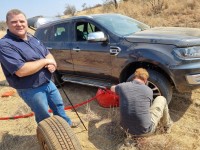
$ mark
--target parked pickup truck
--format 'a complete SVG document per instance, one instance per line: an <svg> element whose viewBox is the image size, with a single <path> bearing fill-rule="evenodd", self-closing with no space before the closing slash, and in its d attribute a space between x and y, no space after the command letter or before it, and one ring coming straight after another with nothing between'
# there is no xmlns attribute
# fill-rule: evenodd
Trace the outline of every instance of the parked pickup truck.
<svg viewBox="0 0 200 150"><path fill-rule="evenodd" d="M44 43L45 46L49 49L56 59L58 66L55 76L59 80L98 87L104 88L110 85L132 80L133 74L136 69L140 67L146 68L150 72L150 77L148 81L148 86L154 91L154 97L161 95L166 96L168 104L172 98L173 87L180 92L190 91L196 88L200 87L200 29L194 28L166 27L159 27L151 28L145 24L129 17L119 14L95 14L97 15L77 16L65 19L58 19L51 22L39 25L40 19L46 20L43 18L34 19L37 25L35 36ZM30 24L33 28L35 23L29 19Z"/></svg>

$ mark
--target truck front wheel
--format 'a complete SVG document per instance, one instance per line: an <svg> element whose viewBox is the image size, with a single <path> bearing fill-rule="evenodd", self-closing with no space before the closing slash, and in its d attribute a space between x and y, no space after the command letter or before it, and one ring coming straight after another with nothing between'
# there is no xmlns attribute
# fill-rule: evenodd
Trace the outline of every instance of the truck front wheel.
<svg viewBox="0 0 200 150"><path fill-rule="evenodd" d="M169 104L172 98L172 87L170 83L166 78L165 76L164 76L160 73L156 71L152 70L148 70L149 76L149 78L147 84L153 91L153 98L157 98L156 97L161 95L165 97L167 101L168 105ZM131 81L133 79L134 75L133 73L128 79L127 81Z"/></svg>

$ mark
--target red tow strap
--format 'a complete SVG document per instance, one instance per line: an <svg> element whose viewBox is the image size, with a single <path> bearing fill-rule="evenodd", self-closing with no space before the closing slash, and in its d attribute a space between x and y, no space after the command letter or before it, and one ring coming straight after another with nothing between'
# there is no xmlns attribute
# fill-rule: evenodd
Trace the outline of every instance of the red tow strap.
<svg viewBox="0 0 200 150"><path fill-rule="evenodd" d="M14 119L27 118L33 116L34 114L32 111L31 113L23 115L21 115L10 117L0 117L0 120L10 120ZM99 96L104 93L100 93L102 94L99 94L93 97L92 98L85 101L81 103L74 105L74 107L75 108L77 108L81 106L94 100ZM63 109L68 110L73 108L72 106L67 106ZM50 112L52 112L52 110L47 110Z"/></svg>

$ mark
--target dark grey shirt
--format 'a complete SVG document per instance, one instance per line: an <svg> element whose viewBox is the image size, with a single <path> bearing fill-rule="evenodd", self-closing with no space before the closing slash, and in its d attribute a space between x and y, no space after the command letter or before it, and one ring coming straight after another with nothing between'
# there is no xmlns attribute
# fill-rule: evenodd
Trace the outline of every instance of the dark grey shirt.
<svg viewBox="0 0 200 150"><path fill-rule="evenodd" d="M144 134L149 132L151 130L152 126L150 111L150 107L153 99L153 91L147 86L135 80L132 80L134 81L118 84L115 89L120 98L120 122L121 126L131 134L136 135Z"/></svg>

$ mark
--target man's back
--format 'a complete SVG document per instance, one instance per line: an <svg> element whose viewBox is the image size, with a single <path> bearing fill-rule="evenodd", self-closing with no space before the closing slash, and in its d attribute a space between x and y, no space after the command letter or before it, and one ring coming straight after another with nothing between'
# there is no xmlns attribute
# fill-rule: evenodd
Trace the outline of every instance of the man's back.
<svg viewBox="0 0 200 150"><path fill-rule="evenodd" d="M150 131L152 126L150 112L150 107L152 102L153 96L153 91L147 86L135 80L134 81L120 84L116 86L116 92L119 94L120 98L120 110L121 126L130 133L134 135L138 135L146 133Z"/></svg>

